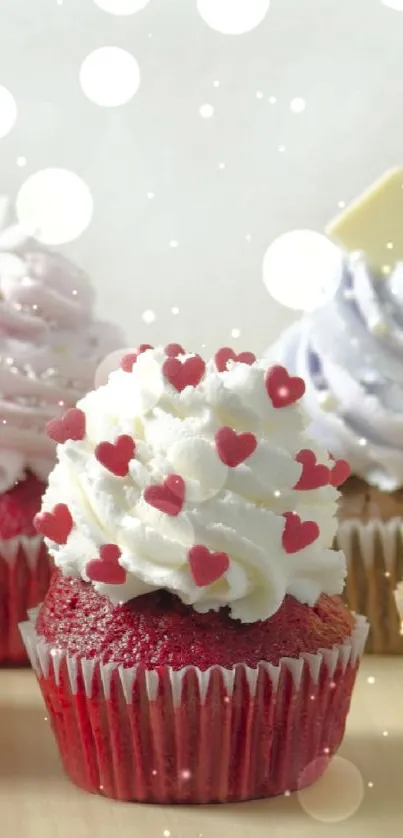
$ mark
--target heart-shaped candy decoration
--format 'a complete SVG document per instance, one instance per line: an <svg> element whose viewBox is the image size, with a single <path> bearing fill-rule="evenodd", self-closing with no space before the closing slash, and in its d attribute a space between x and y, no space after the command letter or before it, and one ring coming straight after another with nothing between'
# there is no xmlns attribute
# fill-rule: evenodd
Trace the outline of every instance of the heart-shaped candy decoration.
<svg viewBox="0 0 403 838"><path fill-rule="evenodd" d="M178 392L182 392L187 386L191 386L196 387L200 382L205 372L205 362L200 356L194 355L182 363L178 358L168 357L164 363L162 369L164 375L167 380Z"/></svg>
<svg viewBox="0 0 403 838"><path fill-rule="evenodd" d="M64 443L69 440L76 441L83 441L86 431L86 417L84 412L77 408L71 408L60 418L49 421L46 426L48 436L54 441L58 443Z"/></svg>
<svg viewBox="0 0 403 838"><path fill-rule="evenodd" d="M330 481L330 470L327 466L317 463L315 453L309 449L301 449L294 459L304 466L298 481L294 487L297 490L313 490L328 485Z"/></svg>
<svg viewBox="0 0 403 838"><path fill-rule="evenodd" d="M52 511L41 512L36 515L34 519L34 526L38 533L60 545L62 545L66 543L73 526L73 520L69 509L66 504L60 503L55 506Z"/></svg>
<svg viewBox="0 0 403 838"><path fill-rule="evenodd" d="M128 435L120 435L114 443L104 441L97 445L95 449L95 456L99 463L116 476L125 477L128 473L129 464L135 454L135 441Z"/></svg>
<svg viewBox="0 0 403 838"><path fill-rule="evenodd" d="M117 545L113 544L107 544L100 547L99 558L90 560L87 564L85 570L90 581L106 584L117 585L125 584L126 580L127 574L124 568L119 564L119 560L121 553Z"/></svg>
<svg viewBox="0 0 403 838"><path fill-rule="evenodd" d="M178 475L171 474L166 478L162 484L151 485L144 490L144 499L149 505L170 516L175 517L180 514L184 504L185 492L185 481Z"/></svg>
<svg viewBox="0 0 403 838"><path fill-rule="evenodd" d="M174 358L180 355L185 355L186 353L182 346L180 344L174 343L170 343L172 344L167 345L164 350L166 356L168 357L172 357Z"/></svg>
<svg viewBox="0 0 403 838"><path fill-rule="evenodd" d="M277 365L270 368L267 372L265 379L266 390L272 403L275 408L283 408L291 405L298 401L305 393L305 383L299 376L290 376L287 371L283 366Z"/></svg>
<svg viewBox="0 0 403 838"><path fill-rule="evenodd" d="M195 583L199 587L205 587L212 584L220 579L228 570L230 563L229 556L224 552L212 552L206 547L202 545L195 545L188 551L188 558L190 570Z"/></svg>
<svg viewBox="0 0 403 838"><path fill-rule="evenodd" d="M132 372L134 364L135 364L139 356L148 350L153 349L152 345L145 344L141 344L137 349L124 355L120 361L120 366L123 371L128 372Z"/></svg>
<svg viewBox="0 0 403 838"><path fill-rule="evenodd" d="M351 469L349 464L345 459L340 459L335 462L333 467L330 471L330 483L333 487L337 488L343 484L348 478L351 474Z"/></svg>
<svg viewBox="0 0 403 838"><path fill-rule="evenodd" d="M229 467L234 468L247 459L253 454L257 446L257 440L253 433L237 433L231 428L226 426L219 429L215 435L215 442L218 455L221 461Z"/></svg>
<svg viewBox="0 0 403 838"><path fill-rule="evenodd" d="M302 550L316 541L319 536L320 532L319 528L316 522L310 521L302 522L299 516L292 512L288 512L283 515L286 521L282 537L282 542L284 550L290 554L295 553Z"/></svg>
<svg viewBox="0 0 403 838"><path fill-rule="evenodd" d="M236 354L230 347L222 347L217 352L214 358L216 367L219 372L226 372L228 362L230 361L252 365L256 360L254 353L246 351Z"/></svg>

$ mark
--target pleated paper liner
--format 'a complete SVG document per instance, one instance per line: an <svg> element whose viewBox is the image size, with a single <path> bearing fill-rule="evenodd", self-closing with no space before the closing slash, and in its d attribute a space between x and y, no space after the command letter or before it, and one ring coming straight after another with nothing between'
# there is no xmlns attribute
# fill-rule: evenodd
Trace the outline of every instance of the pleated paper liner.
<svg viewBox="0 0 403 838"><path fill-rule="evenodd" d="M46 548L41 537L20 536L7 540L0 540L0 665L19 665L28 663L28 658L19 629L19 623L27 618L29 610L36 606L43 600L49 585L52 567Z"/></svg>
<svg viewBox="0 0 403 838"><path fill-rule="evenodd" d="M398 583L403 579L403 523L401 518L393 518L388 521L374 520L365 523L358 519L349 519L342 522L339 526L337 542L346 555L348 572L344 596L345 601L350 609L366 616L370 625L369 635L366 651L378 654L403 654L403 636L394 593Z"/></svg>
<svg viewBox="0 0 403 838"><path fill-rule="evenodd" d="M215 666L205 672L191 666L179 671L166 667L147 672L142 666L126 669L121 666L67 656L62 650L50 647L35 631L35 614L21 627L22 635L42 692L66 772L77 785L91 792L122 800L156 803L201 803L238 801L281 794L308 785L319 777L342 740L352 692L368 629L366 618L358 617L351 637L342 645L297 659L283 658L277 666L263 663L253 669L241 664L230 670Z"/></svg>

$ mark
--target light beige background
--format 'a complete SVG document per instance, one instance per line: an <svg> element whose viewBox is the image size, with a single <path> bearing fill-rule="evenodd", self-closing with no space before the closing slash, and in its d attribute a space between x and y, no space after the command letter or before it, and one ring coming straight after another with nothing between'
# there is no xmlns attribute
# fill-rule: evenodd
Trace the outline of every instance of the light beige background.
<svg viewBox="0 0 403 838"><path fill-rule="evenodd" d="M53 166L68 168L87 180L96 206L92 224L69 249L92 273L98 287L100 311L121 320L134 341L180 339L195 349L233 342L261 350L292 315L271 302L261 282L261 265L264 252L275 235L292 228L306 226L318 229L338 210L338 201L347 201L388 167L402 161L403 12L386 8L380 0L272 0L265 19L252 33L236 36L220 34L208 27L198 13L196 0L150 0L142 11L126 17L110 15L87 0L0 0L0 83L10 89L18 105L18 118L12 131L0 141L0 190L14 196L24 179L36 170ZM80 64L93 49L114 44L134 54L141 70L140 90L127 105L102 109L85 98L78 81ZM305 112L294 114L289 105L296 96L305 99ZM198 109L205 103L215 107L212 119L202 119ZM154 324L144 324L141 314L148 309L156 313ZM232 339L232 329L241 330L241 337ZM22 155L27 165L16 165Z"/></svg>
<svg viewBox="0 0 403 838"><path fill-rule="evenodd" d="M70 169L86 180L96 205L92 225L68 249L92 272L98 288L100 311L122 321L133 341L180 339L191 349L231 342L261 350L293 315L271 302L261 282L261 260L272 238L285 230L306 225L320 230L342 201L347 201L388 167L402 161L403 12L384 7L380 0L273 0L264 21L251 33L238 36L219 34L203 23L194 0L150 0L143 10L126 18L107 14L89 0L0 0L0 82L14 94L19 113L13 130L0 141L0 191L15 195L26 176L49 165ZM138 60L142 78L139 91L126 106L102 109L85 98L78 81L80 64L93 49L111 44L128 50ZM289 105L296 96L305 99L305 112L294 114ZM198 109L205 103L215 107L212 119L202 119ZM147 325L141 319L145 310L155 311L156 321ZM239 329L242 336L232 339L231 330ZM26 166L16 165L20 156L26 157Z"/></svg>

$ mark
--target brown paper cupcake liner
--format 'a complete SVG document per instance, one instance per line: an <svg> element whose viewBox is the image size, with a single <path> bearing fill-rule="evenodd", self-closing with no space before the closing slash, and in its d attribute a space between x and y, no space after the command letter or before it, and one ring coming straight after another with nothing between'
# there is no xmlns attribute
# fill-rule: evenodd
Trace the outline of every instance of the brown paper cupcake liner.
<svg viewBox="0 0 403 838"><path fill-rule="evenodd" d="M403 523L401 518L393 518L388 521L374 520L363 522L358 519L347 519L338 526L337 545L344 551L347 561L347 577L343 598L350 609L363 614L368 618L370 629L366 651L378 654L403 654L403 637L394 594L397 585L403 578Z"/></svg>
<svg viewBox="0 0 403 838"><path fill-rule="evenodd" d="M77 785L91 792L122 800L159 803L198 803L238 801L281 794L308 785L320 776L341 742L359 662L364 649L368 628L366 619L358 616L352 635L344 644L296 659L282 658L278 666L262 663L255 668L240 664L229 670L215 666L206 671L190 666L178 671L165 666L149 672L140 666L133 668L70 656L60 649L52 648L36 632L33 614L31 620L21 625L21 632L41 689L66 772Z"/></svg>

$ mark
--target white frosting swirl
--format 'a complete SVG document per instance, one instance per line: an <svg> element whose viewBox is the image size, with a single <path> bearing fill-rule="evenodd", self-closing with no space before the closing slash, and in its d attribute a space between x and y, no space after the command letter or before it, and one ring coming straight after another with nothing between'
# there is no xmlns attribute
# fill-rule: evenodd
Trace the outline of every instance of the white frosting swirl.
<svg viewBox="0 0 403 838"><path fill-rule="evenodd" d="M338 493L332 486L303 491L295 489L303 468L294 458L301 449L314 449L318 462L331 465L327 453L307 438L298 405L274 408L264 385L268 364L262 360L249 365L230 361L227 372L218 372L213 360L208 363L200 383L178 392L164 377L165 352L159 349L140 354L130 373L120 369L110 375L108 384L89 394L77 404L86 417L86 435L82 441L69 440L58 447L58 463L52 472L42 511L52 513L57 504L66 504L75 523L63 545L47 540L50 551L62 573L89 581L87 564L98 557L101 545L114 544L120 549L119 565L127 571L123 585L93 582L97 590L120 602L159 588L169 589L200 613L229 605L232 616L246 622L265 619L277 611L287 593L313 606L321 593L341 594L345 575L344 554L328 549L336 530L335 516ZM224 426L256 435L257 449L238 466L227 466L219 456L215 441L217 431ZM229 567L218 580L206 585L197 584L189 566L189 549L199 544L214 552L224 552L229 558ZM115 476L98 460L95 451L101 442L115 443L121 435L129 435L135 440L136 450L126 476ZM166 514L148 503L144 494L148 487L162 484L172 474L183 478L185 489L184 504L177 514ZM321 530L317 541L293 553L284 551L285 513L295 511L303 522L316 522ZM180 356L180 363L194 356Z"/></svg>
<svg viewBox="0 0 403 838"><path fill-rule="evenodd" d="M45 479L55 460L54 444L45 435L45 423L73 404L92 386L97 365L105 355L124 342L116 327L95 320L93 312L95 296L87 275L61 255L50 251L26 235L17 225L0 233L0 492L7 490L30 469L41 479Z"/></svg>

